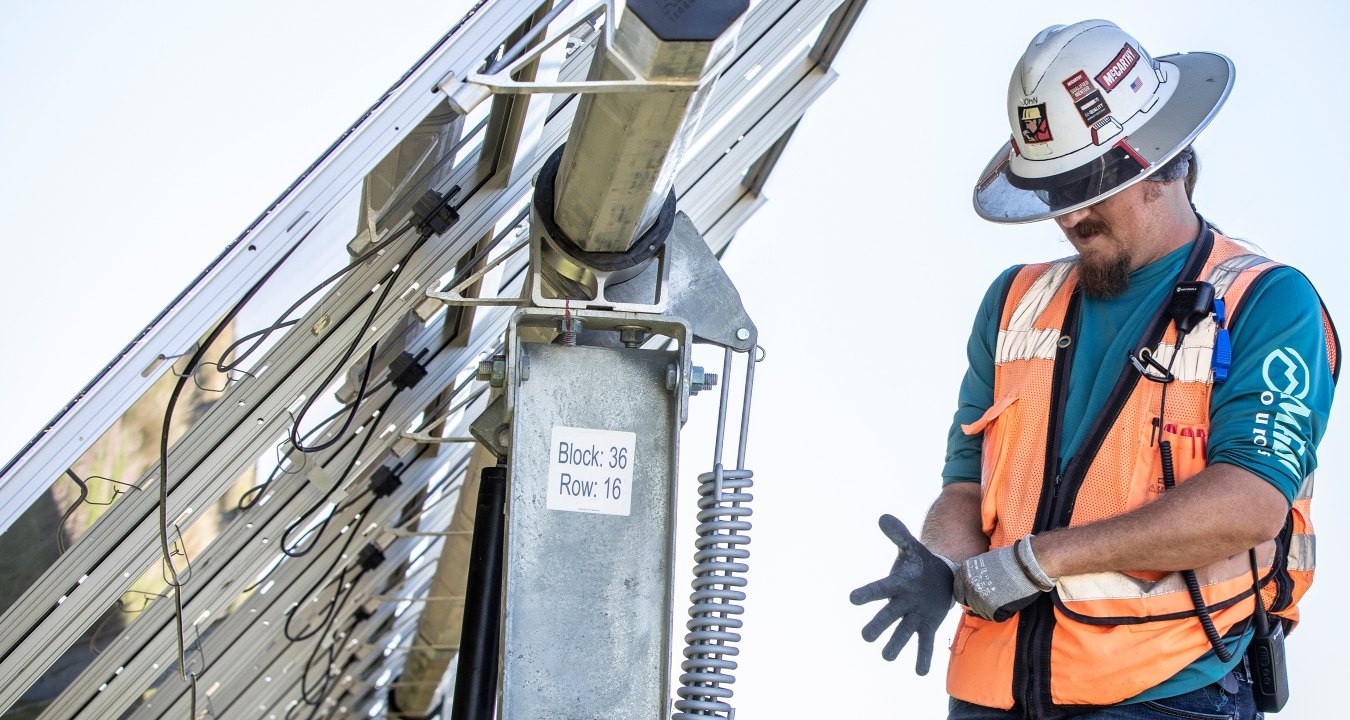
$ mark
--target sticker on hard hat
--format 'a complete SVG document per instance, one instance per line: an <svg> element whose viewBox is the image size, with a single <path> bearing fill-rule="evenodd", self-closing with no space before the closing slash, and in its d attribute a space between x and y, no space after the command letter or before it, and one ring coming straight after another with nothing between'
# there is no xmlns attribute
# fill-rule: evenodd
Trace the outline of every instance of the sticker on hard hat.
<svg viewBox="0 0 1350 720"><path fill-rule="evenodd" d="M1100 119L1110 114L1110 110L1101 92L1096 89L1089 80L1085 72L1080 70L1062 83L1069 93L1086 126L1091 127Z"/></svg>
<svg viewBox="0 0 1350 720"><path fill-rule="evenodd" d="M1096 81L1105 91L1110 92L1133 70L1140 57L1138 51L1131 45L1126 43L1117 55L1096 77Z"/></svg>
<svg viewBox="0 0 1350 720"><path fill-rule="evenodd" d="M1050 127L1046 113L1046 103L1041 103L1036 105L1019 108L1019 118L1023 140L1028 144L1033 144L1049 142L1053 140Z"/></svg>
<svg viewBox="0 0 1350 720"><path fill-rule="evenodd" d="M1109 116L1092 125L1092 137L1094 145L1100 146L1119 135L1123 132L1123 127L1113 116Z"/></svg>

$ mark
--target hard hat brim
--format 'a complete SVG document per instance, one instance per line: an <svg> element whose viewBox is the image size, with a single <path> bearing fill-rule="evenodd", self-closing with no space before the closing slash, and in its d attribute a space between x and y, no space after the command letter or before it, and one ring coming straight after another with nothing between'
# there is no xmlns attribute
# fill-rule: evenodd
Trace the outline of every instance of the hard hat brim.
<svg viewBox="0 0 1350 720"><path fill-rule="evenodd" d="M1172 97L1145 123L1120 143L1129 147L1117 147L1097 161L1089 173L1077 173L1061 192L1039 180L1010 177L1009 161L1013 150L1011 141L1005 142L982 173L973 193L974 210L984 219L1000 223L1025 223L1057 217L1100 202L1153 174L1189 145L1211 121L1230 93L1234 78L1234 66L1228 58L1218 53L1193 52L1159 57L1157 61L1173 66L1167 70L1176 75L1178 86ZM1030 182L1039 183L1043 189L1023 189ZM1073 192L1068 185L1078 189L1090 187L1089 193ZM1148 163L1143 167L1136 158Z"/></svg>

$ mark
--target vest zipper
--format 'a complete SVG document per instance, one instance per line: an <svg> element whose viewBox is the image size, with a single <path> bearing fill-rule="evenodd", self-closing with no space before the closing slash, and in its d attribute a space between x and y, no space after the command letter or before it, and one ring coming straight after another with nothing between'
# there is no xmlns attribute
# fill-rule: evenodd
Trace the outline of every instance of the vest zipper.
<svg viewBox="0 0 1350 720"><path fill-rule="evenodd" d="M1030 720L1047 716L1047 710L1053 707L1049 686L1052 638L1055 621L1050 595L1044 595L1020 613L1014 681L1023 709L1024 717ZM1063 419L1074 352L1080 304L1080 292L1076 287L1071 293L1062 325L1064 338L1057 347L1052 377L1050 409L1044 465L1044 478L1033 532L1037 533L1055 527L1053 512L1058 503L1059 490L1063 481L1060 453Z"/></svg>

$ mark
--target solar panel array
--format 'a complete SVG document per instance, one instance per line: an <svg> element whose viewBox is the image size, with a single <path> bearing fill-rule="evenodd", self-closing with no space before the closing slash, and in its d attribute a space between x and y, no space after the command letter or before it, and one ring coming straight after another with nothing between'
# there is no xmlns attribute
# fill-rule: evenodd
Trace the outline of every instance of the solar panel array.
<svg viewBox="0 0 1350 720"><path fill-rule="evenodd" d="M486 384L474 378L478 362L498 351L510 307L449 308L427 297L523 239L532 179L545 159L567 138L576 96L498 96L465 117L451 111L438 87L448 76L463 77L527 32L549 6L527 1L480 2L88 385L0 474L0 549L51 558L15 581L0 610L0 705L5 717L76 718L382 716L389 688L398 684L473 449L466 427L487 403ZM678 204L717 254L762 202L762 187L799 119L836 77L829 66L864 2L764 0L753 5L676 178ZM584 79L599 32L585 26L538 64L537 78ZM427 234L408 218L429 190L449 199L457 217L443 232ZM528 257L518 252L482 280L480 295L517 297ZM110 471L88 471L122 442L130 423L154 441ZM414 385L398 373L412 357L427 371Z"/></svg>

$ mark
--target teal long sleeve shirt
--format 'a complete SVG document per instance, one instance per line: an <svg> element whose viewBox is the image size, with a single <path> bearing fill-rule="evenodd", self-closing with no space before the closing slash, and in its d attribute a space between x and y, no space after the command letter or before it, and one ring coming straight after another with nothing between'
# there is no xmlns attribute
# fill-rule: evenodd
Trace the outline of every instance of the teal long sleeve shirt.
<svg viewBox="0 0 1350 720"><path fill-rule="evenodd" d="M1273 484L1291 503L1303 481L1316 467L1316 447L1324 432L1334 392L1334 378L1327 362L1327 343L1318 294L1305 277L1294 268L1281 267L1268 272L1248 292L1240 312L1228 322L1232 345L1232 364L1227 381L1213 386L1208 444L1192 439L1196 447L1177 446L1175 452L1205 452L1208 464L1227 463L1241 467ZM1133 347L1167 297L1193 245L1189 244L1132 273L1125 293L1110 299L1082 298L1080 321L1069 381L1060 451L1061 471L1078 450L1103 407ZM977 313L967 345L969 367L960 386L957 409L949 432L943 483L980 481L982 435L965 435L960 426L978 420L993 402L994 361L1002 299L1017 267L1004 271L987 290ZM1223 664L1212 651L1169 680L1131 700L1135 702L1185 693L1216 681L1238 662L1250 636L1228 639L1234 660Z"/></svg>

